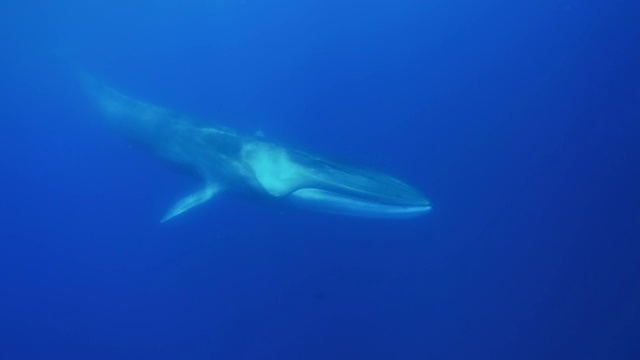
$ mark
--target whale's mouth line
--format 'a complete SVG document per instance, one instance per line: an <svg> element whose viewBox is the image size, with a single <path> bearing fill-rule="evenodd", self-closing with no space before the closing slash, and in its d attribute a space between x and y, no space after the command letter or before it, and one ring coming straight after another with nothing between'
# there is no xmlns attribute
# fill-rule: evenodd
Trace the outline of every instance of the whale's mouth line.
<svg viewBox="0 0 640 360"><path fill-rule="evenodd" d="M358 216L373 217L403 217L421 214L431 210L431 204L425 200L421 203L415 202L386 202L359 196L353 194L343 193L317 188L303 188L290 193L289 198L295 203L318 210L327 212Z"/></svg>

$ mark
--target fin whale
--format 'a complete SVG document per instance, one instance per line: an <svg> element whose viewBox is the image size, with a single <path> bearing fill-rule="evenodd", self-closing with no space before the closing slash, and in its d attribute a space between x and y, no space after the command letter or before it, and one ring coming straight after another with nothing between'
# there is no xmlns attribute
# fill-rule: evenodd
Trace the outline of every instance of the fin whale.
<svg viewBox="0 0 640 360"><path fill-rule="evenodd" d="M419 191L398 179L382 173L335 162L313 154L290 148L266 140L261 134L254 136L242 134L226 127L209 124L201 124L193 119L165 108L130 97L99 81L83 71L79 76L85 90L96 106L105 122L128 138L149 148L158 157L195 175L204 184L200 190L178 201L162 219L163 223L211 199L222 190L257 193L262 196L275 198L305 208L346 215L389 218L419 215L432 209L430 203Z"/></svg>

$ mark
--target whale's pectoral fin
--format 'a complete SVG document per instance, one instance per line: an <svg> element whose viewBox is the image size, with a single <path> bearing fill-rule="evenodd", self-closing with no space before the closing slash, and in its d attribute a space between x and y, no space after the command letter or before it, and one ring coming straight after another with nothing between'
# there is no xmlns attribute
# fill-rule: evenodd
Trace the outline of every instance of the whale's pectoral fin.
<svg viewBox="0 0 640 360"><path fill-rule="evenodd" d="M216 184L210 184L203 189L199 191L189 195L176 203L167 213L160 222L165 222L171 219L176 216L181 214L194 207L205 202L213 197L217 193L220 191L221 187Z"/></svg>

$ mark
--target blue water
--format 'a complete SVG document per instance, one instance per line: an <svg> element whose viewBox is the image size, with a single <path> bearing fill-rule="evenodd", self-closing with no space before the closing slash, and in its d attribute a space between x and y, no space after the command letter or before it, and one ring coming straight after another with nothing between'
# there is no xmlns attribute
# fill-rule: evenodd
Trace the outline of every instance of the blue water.
<svg viewBox="0 0 640 360"><path fill-rule="evenodd" d="M640 359L640 133L639 6L630 1L434 1L236 0L94 1L66 0L43 2L10 0L0 3L0 359ZM104 126L72 75L73 67L84 67L131 95L246 132L262 131L267 138L388 172L412 183L432 199L433 212L415 219L384 221L331 216L224 195L166 224L158 223L170 205L200 185L175 173Z"/></svg>

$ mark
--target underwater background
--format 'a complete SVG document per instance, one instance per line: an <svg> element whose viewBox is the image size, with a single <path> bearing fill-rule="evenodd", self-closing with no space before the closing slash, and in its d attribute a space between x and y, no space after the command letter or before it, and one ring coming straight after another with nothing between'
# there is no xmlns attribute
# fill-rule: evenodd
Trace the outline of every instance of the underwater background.
<svg viewBox="0 0 640 360"><path fill-rule="evenodd" d="M1 1L0 6L0 359L640 359L640 66L640 4L632 1L469 1L204 0L26 1ZM433 202L433 210L422 217L399 220L349 218L277 206L226 194L166 224L158 222L170 206L200 185L174 172L103 125L72 74L79 67L88 70L130 95L248 133L262 132L269 139L387 172L416 185Z"/></svg>

